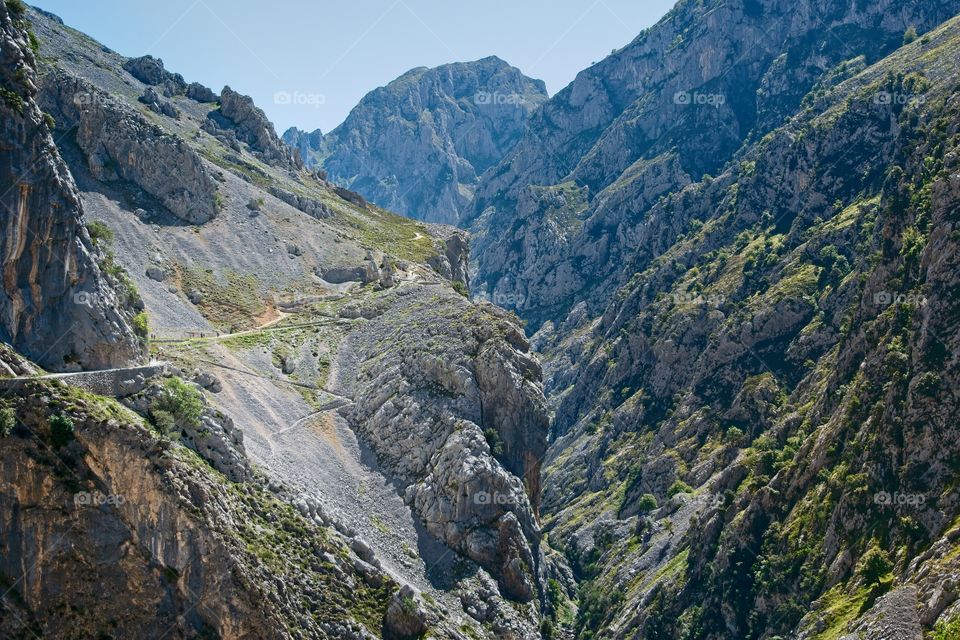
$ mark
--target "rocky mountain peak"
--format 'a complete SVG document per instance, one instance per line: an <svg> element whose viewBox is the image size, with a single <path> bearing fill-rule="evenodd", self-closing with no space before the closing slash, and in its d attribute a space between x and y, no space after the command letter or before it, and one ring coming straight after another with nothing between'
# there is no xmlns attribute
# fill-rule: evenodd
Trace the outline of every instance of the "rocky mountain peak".
<svg viewBox="0 0 960 640"><path fill-rule="evenodd" d="M500 161L522 135L528 115L548 98L543 82L528 78L501 59L493 56L472 62L448 64L431 69L423 67L410 70L392 82L367 94L341 125L318 140L298 138L307 165L324 168L330 179L358 192L374 203L424 221L456 224L472 197L473 190L483 172Z"/></svg>

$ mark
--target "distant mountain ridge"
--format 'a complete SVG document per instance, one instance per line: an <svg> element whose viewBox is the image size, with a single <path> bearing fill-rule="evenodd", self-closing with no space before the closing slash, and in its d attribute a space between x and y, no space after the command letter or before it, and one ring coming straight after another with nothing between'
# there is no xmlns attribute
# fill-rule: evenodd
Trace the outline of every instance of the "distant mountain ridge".
<svg viewBox="0 0 960 640"><path fill-rule="evenodd" d="M363 194L370 201L413 218L456 225L471 202L476 184L483 172L500 162L522 137L530 113L548 99L544 82L530 78L494 55L474 62L454 63L434 68L416 68L366 95L341 125L324 136L318 131L307 133L292 127L283 134L283 141L299 150L308 166L325 169L331 181Z"/></svg>

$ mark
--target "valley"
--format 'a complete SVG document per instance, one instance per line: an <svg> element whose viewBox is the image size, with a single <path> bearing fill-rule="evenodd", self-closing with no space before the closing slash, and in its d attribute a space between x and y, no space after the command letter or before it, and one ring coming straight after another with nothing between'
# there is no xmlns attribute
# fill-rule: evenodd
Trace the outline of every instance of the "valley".
<svg viewBox="0 0 960 640"><path fill-rule="evenodd" d="M555 93L496 56L411 71L365 96L341 126L328 133L291 128L281 136L255 101L227 86L217 91L189 81L150 55L128 59L41 10L7 0L0 6L3 295L0 315L0 636L15 638L302 638L914 640L960 639L960 306L960 2L681 1L665 17Z"/></svg>

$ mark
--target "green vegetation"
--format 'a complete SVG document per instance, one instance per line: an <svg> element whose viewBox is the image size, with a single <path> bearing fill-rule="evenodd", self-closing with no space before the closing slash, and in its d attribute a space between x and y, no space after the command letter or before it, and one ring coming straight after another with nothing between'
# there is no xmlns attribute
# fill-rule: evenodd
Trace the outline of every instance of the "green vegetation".
<svg viewBox="0 0 960 640"><path fill-rule="evenodd" d="M687 484L678 478L670 487L668 490L668 496L671 497L681 493L689 494L693 493L693 489Z"/></svg>
<svg viewBox="0 0 960 640"><path fill-rule="evenodd" d="M591 582L582 586L580 592L580 602L577 614L575 629L577 638L581 638L585 640L592 640L605 622L613 613L617 611L624 600L624 593L619 590L606 589L599 585Z"/></svg>
<svg viewBox="0 0 960 640"><path fill-rule="evenodd" d="M461 295L465 297L469 298L469 290L465 284L459 281L453 281L452 284L454 290Z"/></svg>
<svg viewBox="0 0 960 640"><path fill-rule="evenodd" d="M10 108L14 110L19 114L23 114L25 107L25 102L22 96L18 93L6 87L0 87L0 96L7 105Z"/></svg>
<svg viewBox="0 0 960 640"><path fill-rule="evenodd" d="M92 221L86 226L95 247L102 251L103 257L100 266L103 272L115 280L118 286L117 292L121 299L121 305L130 308L143 308L143 302L135 283L124 268L118 264L111 246L115 238L113 231L104 223L99 221ZM147 334L143 334L144 341Z"/></svg>
<svg viewBox="0 0 960 640"><path fill-rule="evenodd" d="M178 267L177 271L184 291L197 290L203 295L198 306L203 316L220 329L227 331L236 331L257 326L256 318L266 310L260 291L260 283L254 275L245 275L230 271L215 275L212 269L204 269Z"/></svg>
<svg viewBox="0 0 960 640"><path fill-rule="evenodd" d="M955 640L960 637L960 614L949 620L943 620L937 623L931 635L931 640Z"/></svg>
<svg viewBox="0 0 960 640"><path fill-rule="evenodd" d="M656 497L649 493L645 493L640 499L637 504L640 513L648 513L658 509L658 503Z"/></svg>
<svg viewBox="0 0 960 640"><path fill-rule="evenodd" d="M504 443L499 433L493 428L486 428L483 432L485 438L490 448L492 455L499 456L503 454L504 450Z"/></svg>
<svg viewBox="0 0 960 640"><path fill-rule="evenodd" d="M73 421L69 416L62 414L56 414L50 417L49 422L52 442L57 449L66 445L74 439L74 425Z"/></svg>
<svg viewBox="0 0 960 640"><path fill-rule="evenodd" d="M16 413L14 408L4 405L0 406L0 437L6 437L11 434L16 425Z"/></svg>
<svg viewBox="0 0 960 640"><path fill-rule="evenodd" d="M158 412L160 412L160 420L164 421L165 426L170 426L164 413L172 417L175 425L179 426L198 427L204 408L201 392L194 385L184 382L181 378L171 377L162 382L163 392L151 414L156 421Z"/></svg>
<svg viewBox="0 0 960 640"><path fill-rule="evenodd" d="M868 550L861 560L861 565L860 572L866 583L870 585L879 583L892 569L893 565L887 552L875 545Z"/></svg>
<svg viewBox="0 0 960 640"><path fill-rule="evenodd" d="M115 238L113 231L104 222L95 220L90 222L86 225L89 234L94 245L98 247L106 247L112 244Z"/></svg>
<svg viewBox="0 0 960 640"><path fill-rule="evenodd" d="M855 619L859 614L863 605L867 598L867 590L862 590L852 594L846 593L844 585L837 585L823 596L819 601L822 606L821 611L826 623L825 629L815 636L816 640L837 640L846 634L849 623Z"/></svg>
<svg viewBox="0 0 960 640"><path fill-rule="evenodd" d="M917 31L915 27L911 25L905 31L902 41L904 45L910 44L916 40L918 36Z"/></svg>
<svg viewBox="0 0 960 640"><path fill-rule="evenodd" d="M140 339L142 343L146 344L149 334L149 330L148 317L145 311L135 314L131 320L132 327L136 336Z"/></svg>
<svg viewBox="0 0 960 640"><path fill-rule="evenodd" d="M21 0L5 0L6 6L12 18L18 20L25 18L27 11L27 5Z"/></svg>
<svg viewBox="0 0 960 640"><path fill-rule="evenodd" d="M349 214L334 218L334 222L344 226L363 243L374 247L397 258L408 260L422 264L438 253L428 229L421 223L374 207L369 207L361 213L351 210Z"/></svg>

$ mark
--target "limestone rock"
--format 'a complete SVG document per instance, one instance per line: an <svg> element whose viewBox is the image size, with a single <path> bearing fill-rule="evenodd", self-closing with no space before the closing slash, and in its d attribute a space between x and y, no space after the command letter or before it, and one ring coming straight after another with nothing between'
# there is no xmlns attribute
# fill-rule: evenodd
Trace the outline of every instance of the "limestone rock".
<svg viewBox="0 0 960 640"><path fill-rule="evenodd" d="M5 231L0 236L4 290L0 300L0 338L51 370L80 367L103 368L122 365L141 358L143 348L129 326L134 311L97 266L98 253L82 223L83 211L74 181L56 148L49 127L37 103L36 62L25 30L15 25L6 6L0 6L0 50L3 62L0 66L0 85L16 97L0 101L0 179L0 223Z"/></svg>
<svg viewBox="0 0 960 640"><path fill-rule="evenodd" d="M47 74L43 81L43 107L54 115L59 127L77 126L76 142L86 155L91 172L98 179L106 181L130 180L157 198L173 213L187 222L198 224L208 221L216 215L216 185L199 155L183 140L146 121L141 115L79 77L71 76L58 69Z"/></svg>
<svg viewBox="0 0 960 640"><path fill-rule="evenodd" d="M501 160L521 136L528 116L548 97L543 82L525 77L521 72L494 56L473 62L449 64L434 69L416 68L386 86L367 94L340 127L325 135L294 130L285 133L285 140L302 150L307 166L317 166L320 158L330 180L356 191L376 204L420 220L456 224L469 203L480 175Z"/></svg>

